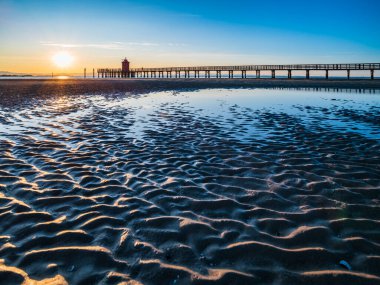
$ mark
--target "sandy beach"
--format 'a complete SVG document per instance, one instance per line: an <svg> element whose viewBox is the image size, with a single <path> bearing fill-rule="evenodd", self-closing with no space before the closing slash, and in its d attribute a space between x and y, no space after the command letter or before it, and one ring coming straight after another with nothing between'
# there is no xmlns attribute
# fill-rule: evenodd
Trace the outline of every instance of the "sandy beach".
<svg viewBox="0 0 380 285"><path fill-rule="evenodd" d="M0 284L66 284L358 284L380 284L380 80L293 80L217 79L81 80L16 80L0 80Z"/></svg>

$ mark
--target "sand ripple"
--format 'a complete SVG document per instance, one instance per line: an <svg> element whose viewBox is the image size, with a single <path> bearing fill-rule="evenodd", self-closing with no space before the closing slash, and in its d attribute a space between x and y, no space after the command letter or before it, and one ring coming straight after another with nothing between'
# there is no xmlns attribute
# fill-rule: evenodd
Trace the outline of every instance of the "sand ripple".
<svg viewBox="0 0 380 285"><path fill-rule="evenodd" d="M379 118L379 109L370 108L370 113L330 108L320 109L312 107L303 109L312 114L309 122L294 114L266 109L252 110L241 105L231 105L228 116L203 113L198 107L176 100L180 94L176 93L166 102L158 101L153 104L154 112L140 114L139 104L130 102L139 98L91 96L78 96L37 102L13 112L4 107L0 109L3 129L0 133L0 254L0 284L7 284L79 284L303 284L307 283L360 284L380 284L380 145L378 140L353 132L339 132L326 123L326 113L337 121L362 122L379 132L379 120L369 118ZM343 260L350 264L351 270L339 264ZM146 98L155 99L153 94Z"/></svg>

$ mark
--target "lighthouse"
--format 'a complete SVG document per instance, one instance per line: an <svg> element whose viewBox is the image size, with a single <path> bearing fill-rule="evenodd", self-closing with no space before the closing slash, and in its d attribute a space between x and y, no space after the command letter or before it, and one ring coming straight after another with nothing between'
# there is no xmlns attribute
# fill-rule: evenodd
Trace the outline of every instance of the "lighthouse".
<svg viewBox="0 0 380 285"><path fill-rule="evenodd" d="M122 72L124 72L128 74L130 70L130 62L125 58L122 62Z"/></svg>

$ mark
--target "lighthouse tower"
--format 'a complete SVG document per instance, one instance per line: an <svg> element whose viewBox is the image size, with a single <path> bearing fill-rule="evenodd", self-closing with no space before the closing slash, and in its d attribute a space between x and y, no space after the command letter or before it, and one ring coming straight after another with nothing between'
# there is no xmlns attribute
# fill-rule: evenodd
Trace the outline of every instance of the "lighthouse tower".
<svg viewBox="0 0 380 285"><path fill-rule="evenodd" d="M122 72L129 73L130 67L130 62L125 58L122 62Z"/></svg>

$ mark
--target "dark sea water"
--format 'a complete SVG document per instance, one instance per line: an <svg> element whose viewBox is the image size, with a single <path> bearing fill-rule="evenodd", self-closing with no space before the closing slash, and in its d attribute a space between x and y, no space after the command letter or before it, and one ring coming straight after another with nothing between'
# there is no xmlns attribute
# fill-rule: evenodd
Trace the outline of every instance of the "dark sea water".
<svg viewBox="0 0 380 285"><path fill-rule="evenodd" d="M195 91L165 91L146 94L114 93L61 96L31 100L18 106L0 105L0 277L0 284L20 284L25 281L44 280L50 284L109 284L213 284L304 284L312 282L320 284L380 284L380 93L350 90L324 91L311 91L303 89L241 89L206 89Z"/></svg>

